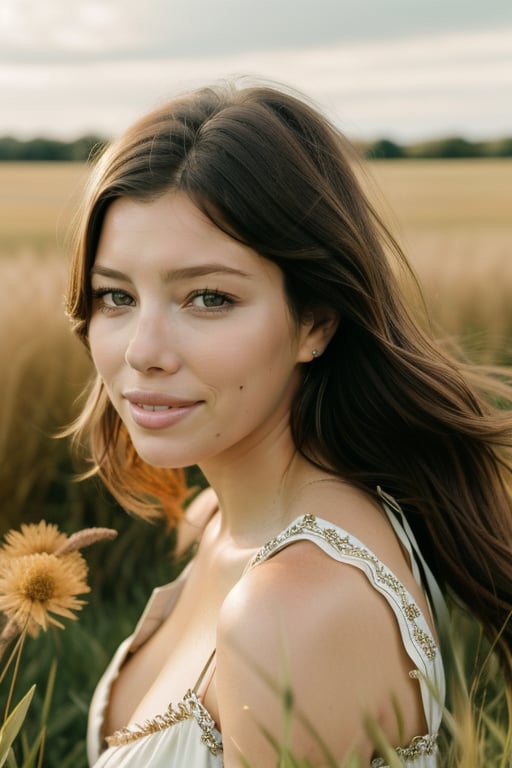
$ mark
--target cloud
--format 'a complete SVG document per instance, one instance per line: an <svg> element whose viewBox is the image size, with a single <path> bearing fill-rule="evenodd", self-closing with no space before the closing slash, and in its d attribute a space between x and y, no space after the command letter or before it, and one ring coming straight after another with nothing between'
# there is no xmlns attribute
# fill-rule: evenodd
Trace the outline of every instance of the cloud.
<svg viewBox="0 0 512 768"><path fill-rule="evenodd" d="M450 133L481 137L512 133L512 125L508 107L512 83L512 26L502 30L443 35L388 41L343 44L303 49L261 51L225 56L142 59L126 59L17 67L13 64L0 67L0 85L3 93L0 133L10 132L27 136L42 134L71 137L90 130L109 136L119 132L143 112L176 93L224 77L240 74L259 75L284 82L303 91L317 101L352 137L390 136L401 141Z"/></svg>
<svg viewBox="0 0 512 768"><path fill-rule="evenodd" d="M494 0L490 4L477 0L431 0L427 3L415 3L410 0L266 0L101 0L46 0L37 4L32 0L0 0L0 61L25 63L115 59L219 56L247 51L291 49L358 41L426 36L453 31L480 31L512 24L512 5L509 0Z"/></svg>
<svg viewBox="0 0 512 768"><path fill-rule="evenodd" d="M2 0L0 32L0 47L2 59L21 62L70 59L104 55L108 58L120 52L143 50L149 43L154 33L154 23L152 15L148 11L147 4L130 0L82 0L77 1L47 0L43 3L35 3L31 0Z"/></svg>

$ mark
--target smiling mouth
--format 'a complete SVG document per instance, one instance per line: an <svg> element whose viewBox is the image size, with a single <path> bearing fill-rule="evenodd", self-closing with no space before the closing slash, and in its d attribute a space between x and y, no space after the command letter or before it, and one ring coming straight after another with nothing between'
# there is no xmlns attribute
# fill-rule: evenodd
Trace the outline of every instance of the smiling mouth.
<svg viewBox="0 0 512 768"><path fill-rule="evenodd" d="M155 412L156 411L161 411L172 410L173 406L163 405L150 405L139 403L137 403L137 406L143 410Z"/></svg>
<svg viewBox="0 0 512 768"><path fill-rule="evenodd" d="M196 411L203 401L182 400L174 397L159 394L133 392L124 395L129 405L129 411L132 421L142 429L151 431L158 430L164 430L175 426L185 418Z"/></svg>

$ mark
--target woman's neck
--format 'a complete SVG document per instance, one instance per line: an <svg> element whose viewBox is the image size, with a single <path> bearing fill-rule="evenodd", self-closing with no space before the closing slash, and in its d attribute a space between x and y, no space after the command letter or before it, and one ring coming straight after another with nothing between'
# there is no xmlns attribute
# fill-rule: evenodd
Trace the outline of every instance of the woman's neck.
<svg viewBox="0 0 512 768"><path fill-rule="evenodd" d="M320 472L297 452L288 428L259 444L228 458L224 457L203 463L200 468L217 495L222 519L219 535L231 539L240 547L257 547L282 530L293 518L293 509L291 501L297 488Z"/></svg>

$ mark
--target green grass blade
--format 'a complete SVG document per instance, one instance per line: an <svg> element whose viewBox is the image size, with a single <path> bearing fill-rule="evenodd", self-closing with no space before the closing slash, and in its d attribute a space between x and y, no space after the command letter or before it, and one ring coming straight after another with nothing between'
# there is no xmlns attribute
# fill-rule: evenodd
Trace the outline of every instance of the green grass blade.
<svg viewBox="0 0 512 768"><path fill-rule="evenodd" d="M11 747L23 724L35 690L36 685L33 685L10 714L0 730L0 768L6 763Z"/></svg>

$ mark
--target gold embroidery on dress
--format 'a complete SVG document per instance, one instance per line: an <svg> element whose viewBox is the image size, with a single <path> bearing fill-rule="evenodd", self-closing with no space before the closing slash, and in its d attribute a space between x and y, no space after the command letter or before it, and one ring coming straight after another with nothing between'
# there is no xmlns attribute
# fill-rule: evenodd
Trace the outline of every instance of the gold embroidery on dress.
<svg viewBox="0 0 512 768"><path fill-rule="evenodd" d="M221 735L216 728L213 718L194 692L188 690L183 699L175 708L171 703L163 715L158 715L142 724L124 728L116 731L110 736L105 739L109 747L125 745L144 737L167 729L183 721L195 718L202 731L201 741L214 756L223 752Z"/></svg>
<svg viewBox="0 0 512 768"><path fill-rule="evenodd" d="M428 634L417 626L416 620L421 614L419 609L415 603L410 601L408 594L404 586L386 567L381 561L366 548L356 545L348 534L343 537L335 528L324 528L319 525L314 515L308 514L298 521L292 524L262 547L252 560L249 567L253 566L266 559L278 548L289 539L306 531L322 538L341 554L373 565L376 581L390 589L399 599L404 615L411 625L414 638L430 661L434 660L437 650L436 644Z"/></svg>
<svg viewBox="0 0 512 768"><path fill-rule="evenodd" d="M404 762L411 762L421 757L435 755L437 750L437 734L420 736L414 738L407 747L403 748L398 747L394 750ZM383 758L377 758L371 761L371 768L389 768Z"/></svg>

